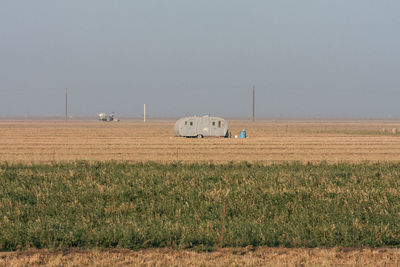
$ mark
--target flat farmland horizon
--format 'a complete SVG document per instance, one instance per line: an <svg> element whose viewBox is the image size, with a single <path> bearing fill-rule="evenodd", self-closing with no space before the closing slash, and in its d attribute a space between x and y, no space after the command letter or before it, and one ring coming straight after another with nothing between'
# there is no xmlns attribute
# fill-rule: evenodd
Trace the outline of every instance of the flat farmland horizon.
<svg viewBox="0 0 400 267"><path fill-rule="evenodd" d="M231 136L239 135L240 129L245 129L248 135L247 139L233 138L190 138L174 137L174 120L151 120L145 123L138 120L123 120L119 123L82 120L71 120L67 122L58 120L43 120L0 120L0 162L34 163L53 162L66 162L79 160L96 161L104 161L113 160L117 161L138 162L152 161L164 163L175 162L207 162L220 163L248 161L268 164L288 161L315 162L327 161L333 163L337 162L384 161L400 161L400 137L396 131L400 126L400 121L392 120L262 120L254 122L242 120L228 120Z"/></svg>

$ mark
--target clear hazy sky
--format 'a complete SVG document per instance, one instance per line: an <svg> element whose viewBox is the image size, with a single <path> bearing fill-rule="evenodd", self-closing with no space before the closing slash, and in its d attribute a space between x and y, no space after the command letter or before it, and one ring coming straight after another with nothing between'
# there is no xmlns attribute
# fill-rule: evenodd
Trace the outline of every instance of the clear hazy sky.
<svg viewBox="0 0 400 267"><path fill-rule="evenodd" d="M256 114L260 117L358 117L365 118L384 117L400 117L400 1L372 0L292 0L261 1L208 0L130 1L73 0L63 1L1 0L0 5L0 116L13 116L64 115L64 91L67 86L70 92L70 114L75 115L95 115L98 111L114 112L118 115L135 117L142 114L143 103L147 103L149 115L174 117L191 114L209 114L230 117L248 117L251 112L251 85L256 84Z"/></svg>

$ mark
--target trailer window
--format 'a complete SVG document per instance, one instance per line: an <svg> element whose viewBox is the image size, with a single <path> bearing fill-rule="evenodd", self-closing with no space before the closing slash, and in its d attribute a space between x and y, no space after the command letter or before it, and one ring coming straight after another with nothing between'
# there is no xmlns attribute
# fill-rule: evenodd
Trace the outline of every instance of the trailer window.
<svg viewBox="0 0 400 267"><path fill-rule="evenodd" d="M217 125L216 124L213 120L212 125L213 126Z"/></svg>
<svg viewBox="0 0 400 267"><path fill-rule="evenodd" d="M222 124L220 120L218 123L218 127L221 128L221 124Z"/></svg>

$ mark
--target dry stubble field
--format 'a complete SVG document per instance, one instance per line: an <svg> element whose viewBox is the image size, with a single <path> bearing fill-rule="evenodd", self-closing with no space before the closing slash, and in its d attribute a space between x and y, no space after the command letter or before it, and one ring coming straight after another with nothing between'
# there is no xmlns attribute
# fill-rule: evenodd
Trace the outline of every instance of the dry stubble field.
<svg viewBox="0 0 400 267"><path fill-rule="evenodd" d="M116 123L105 123L94 121L71 121L67 123L60 121L18 121L2 120L0 124L0 161L30 163L83 160L96 161L111 160L135 162L142 161L173 162L211 162L220 163L234 161L262 162L267 163L289 161L316 162L320 161L337 162L343 161L356 162L365 160L374 161L400 161L400 136L382 133L382 129L400 128L400 121L259 121L254 123L246 121L230 121L230 129L233 135L239 134L240 129L245 128L249 136L247 140L210 138L200 139L173 138L173 121L158 120L145 123L133 120ZM307 249L259 248L254 251L229 249L210 253L198 253L191 251L177 251L165 249L146 250L139 252L119 251L93 252L76 251L51 253L44 251L0 253L0 263L24 266L31 265L58 265L63 264L67 266L94 265L199 265L251 265L255 266L263 264L290 265L310 264L315 265L395 265L400 262L399 249L353 250L341 251L336 248L330 249Z"/></svg>
<svg viewBox="0 0 400 267"><path fill-rule="evenodd" d="M226 248L221 250L209 253L198 253L190 250L152 249L137 251L123 250L95 251L74 250L65 252L51 252L47 250L35 250L20 252L0 253L0 265L21 266L100 266L399 266L400 262L400 251L392 249L371 249L367 248L355 249L340 249L336 248L328 249L296 249L274 248L242 248L238 249Z"/></svg>
<svg viewBox="0 0 400 267"><path fill-rule="evenodd" d="M87 160L94 161L112 160L133 162L146 161L169 162L173 161L190 162L207 162L211 161L217 163L243 161L268 163L275 162L290 161L315 162L319 161L338 162L342 161L357 162L365 160L374 161L400 161L400 136L382 133L382 129L400 128L400 121L259 121L254 123L246 121L230 121L229 125L232 135L238 135L241 129L246 128L249 139L228 139L218 138L190 139L173 137L173 129L174 121L165 121L161 120L144 123L140 121L123 121L119 123L108 123L93 121L77 121L66 122L56 121L0 121L0 161L17 162L41 162Z"/></svg>

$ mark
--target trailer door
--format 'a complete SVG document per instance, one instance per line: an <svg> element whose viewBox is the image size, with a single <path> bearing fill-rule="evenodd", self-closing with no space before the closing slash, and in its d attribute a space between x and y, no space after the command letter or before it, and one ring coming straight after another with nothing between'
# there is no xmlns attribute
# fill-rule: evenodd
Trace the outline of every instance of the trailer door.
<svg viewBox="0 0 400 267"><path fill-rule="evenodd" d="M217 127L218 121L216 119L212 119L210 122L210 135L212 136L216 136L217 134Z"/></svg>
<svg viewBox="0 0 400 267"><path fill-rule="evenodd" d="M196 125L194 119L189 119L188 122L187 128L187 132L186 136L197 136L196 129L197 126Z"/></svg>

